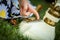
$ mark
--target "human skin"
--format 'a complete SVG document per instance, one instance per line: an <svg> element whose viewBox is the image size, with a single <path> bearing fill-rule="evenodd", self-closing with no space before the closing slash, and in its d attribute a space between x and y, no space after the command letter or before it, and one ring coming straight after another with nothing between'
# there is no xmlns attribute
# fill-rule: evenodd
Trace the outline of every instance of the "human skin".
<svg viewBox="0 0 60 40"><path fill-rule="evenodd" d="M38 12L34 9L28 1L29 0L19 0L19 1L20 13L22 16L27 16L31 14L32 13L35 15L37 20L41 19L39 17L39 16ZM27 12L28 12L28 13L27 14Z"/></svg>

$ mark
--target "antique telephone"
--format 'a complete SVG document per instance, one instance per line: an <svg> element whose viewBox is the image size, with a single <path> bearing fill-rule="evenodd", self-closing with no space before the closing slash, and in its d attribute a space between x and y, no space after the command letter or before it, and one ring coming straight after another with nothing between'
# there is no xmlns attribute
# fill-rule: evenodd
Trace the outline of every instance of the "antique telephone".
<svg viewBox="0 0 60 40"><path fill-rule="evenodd" d="M43 19L48 24L52 26L55 26L56 23L59 21L59 18L60 18L60 5L57 5L58 2L55 2L55 4L52 4L50 5L50 8L48 8L48 10L46 11L46 14ZM57 6L56 5L57 5Z"/></svg>

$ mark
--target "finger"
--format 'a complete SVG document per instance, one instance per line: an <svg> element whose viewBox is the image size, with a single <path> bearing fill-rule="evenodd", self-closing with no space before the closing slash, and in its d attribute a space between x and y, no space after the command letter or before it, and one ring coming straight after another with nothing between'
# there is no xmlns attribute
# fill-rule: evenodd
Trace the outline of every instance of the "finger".
<svg viewBox="0 0 60 40"><path fill-rule="evenodd" d="M40 17L39 16L38 12L36 10L32 10L32 12L36 17L36 18L38 21Z"/></svg>
<svg viewBox="0 0 60 40"><path fill-rule="evenodd" d="M29 7L29 11L33 13L36 17L36 18L38 21L40 17L39 16L38 12L30 6Z"/></svg>
<svg viewBox="0 0 60 40"><path fill-rule="evenodd" d="M28 6L27 5L27 9L25 9L24 14L24 15L29 16L31 13Z"/></svg>
<svg viewBox="0 0 60 40"><path fill-rule="evenodd" d="M24 14L23 15L22 7L20 10L20 15L25 16L26 16L28 15L29 17L30 13L29 11Z"/></svg>
<svg viewBox="0 0 60 40"><path fill-rule="evenodd" d="M23 11L22 15L24 16L28 16L26 12L27 11Z"/></svg>
<svg viewBox="0 0 60 40"><path fill-rule="evenodd" d="M23 14L24 16L28 16L28 14L26 14L27 10L28 10L28 6L26 5L24 5L23 10Z"/></svg>
<svg viewBox="0 0 60 40"><path fill-rule="evenodd" d="M23 7L23 10L26 11L27 11L28 5L26 3Z"/></svg>
<svg viewBox="0 0 60 40"><path fill-rule="evenodd" d="M20 14L22 17L22 7L20 10Z"/></svg>
<svg viewBox="0 0 60 40"><path fill-rule="evenodd" d="M26 12L27 17L28 16L32 13L28 11L29 12Z"/></svg>

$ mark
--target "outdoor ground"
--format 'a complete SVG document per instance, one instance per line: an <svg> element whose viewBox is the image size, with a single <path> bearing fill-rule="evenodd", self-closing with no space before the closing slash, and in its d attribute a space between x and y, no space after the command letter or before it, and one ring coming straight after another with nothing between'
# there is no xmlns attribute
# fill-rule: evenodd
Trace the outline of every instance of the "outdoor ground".
<svg viewBox="0 0 60 40"><path fill-rule="evenodd" d="M18 28L20 21L21 23L22 19L18 19L20 18L16 19L17 21L17 25L15 26L11 24L8 20L0 19L0 40L29 40L27 37L25 38L21 35L18 33L19 26ZM50 4L44 1L46 0L30 0L32 4L32 5L36 6L40 4L42 5L42 10L40 11L39 12L41 19L42 19L45 13L45 12L50 5L48 5ZM56 25L56 36L55 40L60 40L60 20Z"/></svg>

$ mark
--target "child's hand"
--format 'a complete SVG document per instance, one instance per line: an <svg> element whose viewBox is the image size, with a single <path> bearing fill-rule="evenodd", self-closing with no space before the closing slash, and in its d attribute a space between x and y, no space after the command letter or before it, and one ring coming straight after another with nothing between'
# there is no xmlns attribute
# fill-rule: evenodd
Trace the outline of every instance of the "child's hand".
<svg viewBox="0 0 60 40"><path fill-rule="evenodd" d="M32 13L35 15L37 20L39 20L39 15L37 11L27 2L22 1L20 9L20 14L23 16L28 16ZM28 13L27 14L27 12L28 12Z"/></svg>

